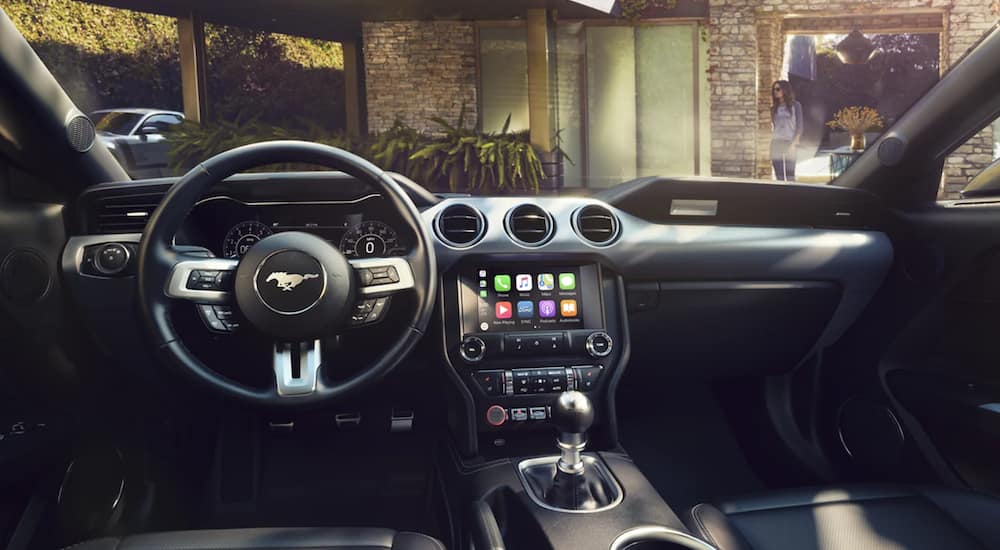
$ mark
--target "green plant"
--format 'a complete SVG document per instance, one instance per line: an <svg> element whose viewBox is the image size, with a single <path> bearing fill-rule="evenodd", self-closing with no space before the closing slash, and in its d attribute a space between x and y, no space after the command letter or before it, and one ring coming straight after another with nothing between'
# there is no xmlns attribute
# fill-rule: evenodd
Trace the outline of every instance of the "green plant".
<svg viewBox="0 0 1000 550"><path fill-rule="evenodd" d="M411 156L411 160L421 161L417 177L424 180L443 179L451 191L465 190L482 192L487 191L510 192L521 190L538 193L542 170L541 163L525 132L515 133L509 132L510 118L509 114L501 131L497 133L481 133L472 128L465 127L465 106L462 107L456 124L452 125L440 117L430 118L443 130L443 136L434 140Z"/></svg>
<svg viewBox="0 0 1000 550"><path fill-rule="evenodd" d="M221 121L205 126L187 122L170 134L171 147L170 162L174 170L184 171L209 157L232 148L256 142L278 139L301 139L330 145L354 152L387 170L398 172L430 188L483 193L525 191L537 193L543 172L541 163L525 132L509 132L510 116L501 132L485 134L465 125L466 112L463 107L454 126L439 116L431 119L442 130L440 134L423 133L398 120L388 129L364 138L358 138L339 132L330 132L317 125L301 121L294 130L272 125L255 118L238 117L232 121ZM298 165L279 165L259 169L300 169Z"/></svg>

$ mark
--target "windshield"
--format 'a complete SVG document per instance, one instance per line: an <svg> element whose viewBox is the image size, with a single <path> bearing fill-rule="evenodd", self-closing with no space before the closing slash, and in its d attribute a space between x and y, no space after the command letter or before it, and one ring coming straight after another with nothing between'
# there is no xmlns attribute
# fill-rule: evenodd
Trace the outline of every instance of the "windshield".
<svg viewBox="0 0 1000 550"><path fill-rule="evenodd" d="M380 3L314 3L291 14L276 2L254 4L249 15L209 6L204 18L180 0L157 1L156 13L107 7L102 0L4 0L3 7L81 110L153 109L183 113L162 125L171 129L152 139L115 145L114 154L133 178L181 174L204 159L238 145L271 139L306 139L345 148L433 190L489 194L580 193L647 176L715 176L826 185L834 182L997 21L998 9L983 0L953 0L951 8L912 7L912 1L880 0L877 10L859 14L855 0L834 0L799 12L778 1L621 0L613 14L600 11L583 2L560 0L557 8L526 8L521 4L419 0L387 11ZM957 196L960 178L989 164L1000 141L990 127L946 162L941 193ZM126 135L140 115L116 112L94 115L99 130Z"/></svg>
<svg viewBox="0 0 1000 550"><path fill-rule="evenodd" d="M135 128L142 116L134 113L110 112L98 112L92 114L90 118L94 123L98 132L104 132L121 135L128 135Z"/></svg>

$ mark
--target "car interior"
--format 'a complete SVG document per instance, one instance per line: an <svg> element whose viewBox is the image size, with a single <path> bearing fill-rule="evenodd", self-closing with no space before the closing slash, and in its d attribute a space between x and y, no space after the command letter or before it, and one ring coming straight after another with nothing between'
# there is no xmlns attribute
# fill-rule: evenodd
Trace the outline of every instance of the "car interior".
<svg viewBox="0 0 1000 550"><path fill-rule="evenodd" d="M205 160L183 176L131 180L10 21L0 12L0 332L0 538L9 550L462 549L696 550L1000 549L1000 200L986 196L935 202L945 156L1000 115L1000 33L995 29L830 186L703 177L646 177L590 193L528 196L436 193L351 153L316 143L278 140L239 147ZM287 163L324 167L318 171L259 170Z"/></svg>

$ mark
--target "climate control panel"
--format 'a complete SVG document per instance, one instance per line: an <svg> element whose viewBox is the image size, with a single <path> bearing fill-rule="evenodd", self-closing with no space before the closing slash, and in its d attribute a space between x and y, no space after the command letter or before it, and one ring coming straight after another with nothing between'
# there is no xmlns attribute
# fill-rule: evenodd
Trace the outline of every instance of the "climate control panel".
<svg viewBox="0 0 1000 550"><path fill-rule="evenodd" d="M587 391L595 389L604 369L603 365L581 365L566 367L527 368L504 370L483 370L470 373L477 385L487 396L494 397L557 393L570 390Z"/></svg>

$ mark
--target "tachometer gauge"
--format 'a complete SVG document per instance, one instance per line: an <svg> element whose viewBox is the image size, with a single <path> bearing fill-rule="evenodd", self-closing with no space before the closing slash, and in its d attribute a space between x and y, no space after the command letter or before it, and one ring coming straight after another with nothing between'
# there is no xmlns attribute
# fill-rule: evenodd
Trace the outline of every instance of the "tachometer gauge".
<svg viewBox="0 0 1000 550"><path fill-rule="evenodd" d="M365 258L386 256L399 249L398 235L392 227L380 221L365 221L347 230L340 243L340 249L347 258Z"/></svg>
<svg viewBox="0 0 1000 550"><path fill-rule="evenodd" d="M245 221L236 225L229 230L225 237L223 245L223 255L227 258L241 258L255 244L261 240L273 234L272 230L266 225L257 221Z"/></svg>

